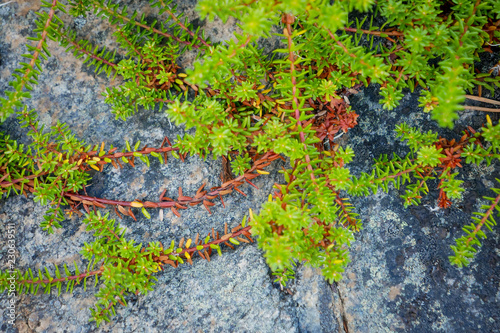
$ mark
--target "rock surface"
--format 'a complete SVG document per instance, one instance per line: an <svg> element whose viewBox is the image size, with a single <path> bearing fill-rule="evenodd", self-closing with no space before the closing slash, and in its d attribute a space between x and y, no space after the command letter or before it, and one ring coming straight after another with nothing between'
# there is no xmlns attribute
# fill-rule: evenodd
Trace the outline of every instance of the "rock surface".
<svg viewBox="0 0 500 333"><path fill-rule="evenodd" d="M261 252L255 244L224 252L223 257L213 257L212 261L195 260L194 265L166 270L159 275L155 288L147 296L127 297L128 307L117 307L117 315L98 329L88 320L97 289L89 282L86 291L78 286L73 293L26 295L18 296L16 326L7 325L6 310L7 294L0 295L0 331L17 332L349 332L500 332L498 228L490 234L470 267L459 270L449 264L450 246L462 233L461 228L480 206L482 196L489 195L499 168L498 163L490 167L465 167L462 174L468 184L464 199L445 211L432 211L436 197L435 193L424 199L422 206L404 209L397 190L352 200L364 223L364 229L358 234L351 252L351 262L342 281L332 286L325 282L317 270L300 266L288 293L275 284ZM27 106L38 111L41 123L50 126L64 121L78 138L93 144L107 143L121 148L127 140L158 147L164 136L173 138L184 133L183 129L171 126L164 113L142 110L125 122L115 120L100 94L106 87L120 84L97 74L51 41L52 58L43 63L44 70ZM77 217L70 218L52 236L42 232L39 225L46 208L34 203L31 197L16 196L0 201L0 267L4 269L6 252L5 223L16 224L16 265L21 269L76 263L83 265L79 252L83 244L92 240ZM167 187L167 196L174 196L181 185L185 193L194 193L202 183L212 186L219 186L220 162L190 157L183 163L172 158L166 166L153 163L149 169L143 164L118 170L110 168L94 175L88 194L113 199L154 199ZM220 231L226 222L231 226L237 225L249 208L258 209L271 191L273 182L281 182L277 171L282 164L275 162L270 169L272 176L256 179L257 190L249 186L242 189L249 196L231 195L225 201L225 210L219 202L210 215L201 207L190 208L179 218L166 210L162 221L158 212L149 221L137 214L138 222L128 218L118 221L128 229L127 236L139 242L160 241L165 244L171 240L207 234L213 226ZM360 114L359 125L343 139L353 147L357 155L350 168L353 173L368 171L372 160L383 153L407 153L406 147L394 139L395 124L405 121L410 125L434 130L438 129L418 107L418 94L407 94L398 108L390 112L380 109L377 87L368 87L350 98L354 109ZM32 35L38 2L18 0L0 8L0 91L7 90L11 73L22 59L20 55L26 52L26 37ZM71 21L80 36L110 47L117 46L106 39L112 31L107 23L90 17ZM229 39L235 27L234 22L209 22L197 20L192 1L179 1L179 9L186 11L189 18L204 27L213 40ZM444 136L457 138L466 125L477 128L484 120L484 113L464 112L453 131L438 131ZM16 120L12 117L0 126L0 131L25 141L25 131L18 128ZM155 15L144 3L147 15ZM192 60L186 58L180 61L185 65Z"/></svg>

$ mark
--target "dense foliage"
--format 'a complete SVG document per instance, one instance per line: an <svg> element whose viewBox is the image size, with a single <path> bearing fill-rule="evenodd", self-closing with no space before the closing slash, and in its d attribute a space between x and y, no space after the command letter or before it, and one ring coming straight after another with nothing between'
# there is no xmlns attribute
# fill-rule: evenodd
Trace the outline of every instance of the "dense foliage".
<svg viewBox="0 0 500 333"><path fill-rule="evenodd" d="M156 273L166 264L176 267L196 255L209 260L213 250L221 254L221 245L233 247L256 237L272 270L283 287L293 275L293 267L298 260L321 269L328 281L339 280L349 260L347 249L362 226L348 197L405 187L404 206L417 204L429 191L427 181L439 178L439 207L446 208L464 192L456 170L464 163L492 163L500 158L500 127L487 117L486 125L477 131L467 130L459 141L438 138L438 134L399 124L396 133L410 148L408 155L377 158L371 173L351 174L348 165L355 153L349 146L341 147L334 141L357 124L358 113L350 107L347 96L369 83L379 83L382 108L390 110L398 106L405 88L421 90L419 112L430 112L440 126L452 128L468 91L477 86L494 92L500 85L500 79L494 72L478 73L474 65L480 52L491 52L491 46L500 43L500 5L498 1L448 1L349 0L333 2L320 0L248 1L201 0L197 6L202 18L217 15L224 21L233 16L240 21L240 33L225 43L211 43L199 29L193 29L168 1L150 0L150 6L158 8L159 21L149 22L138 13L104 0L68 0L67 4L54 0L44 3L36 22L36 46L28 46L30 54L23 55L30 61L17 70L6 98L0 98L2 121L15 112L28 131L33 143L26 147L3 135L0 144L1 185L5 195L33 192L34 200L51 206L41 226L50 233L64 221L63 206L75 212L85 208L87 230L95 232L96 240L81 251L90 264L84 272L64 266L64 276L58 271L16 272L17 292L58 289L66 282L66 291L88 278L101 278L102 284L92 316L98 324L110 317L117 303L126 304L124 295L129 292L145 294L153 288ZM140 110L161 106L175 124L196 129L173 143L166 138L158 148L152 148L126 142L121 150L105 144L88 145L76 139L64 123L47 130L38 124L36 111L22 107L42 69L41 60L51 56L46 40L50 38L100 72L123 78L123 85L102 92L117 118L125 120ZM123 228L97 210L113 206L117 215L134 218L136 209L149 219L151 209L168 208L175 214L191 205L203 204L209 212L214 200L238 191L240 186L268 172L263 169L278 158L287 160L289 168L282 170L285 184L277 184L267 203L233 229L210 233L206 238L184 239L167 247L156 241L144 247L125 237ZM101 172L108 163L117 168L141 161L149 166L150 157L165 162L168 154L184 159L187 154L224 159L231 170L221 186L205 191L203 184L194 196L186 196L179 187L178 199L165 198L163 192L158 202L118 201L82 195L91 169ZM117 29L113 35L127 54L117 63L114 53L79 39L56 14L66 11L73 16L94 14L108 20ZM495 225L495 210L499 211L500 189L492 189L492 194L453 248L451 262L459 267L468 264L486 231ZM259 38L270 38L273 28L282 45L268 56L258 44ZM176 59L188 50L196 50L199 58L191 69L180 68ZM9 271L0 274L0 289L8 288ZM372 25L375 18L384 22L380 27ZM366 18L352 20L352 13Z"/></svg>

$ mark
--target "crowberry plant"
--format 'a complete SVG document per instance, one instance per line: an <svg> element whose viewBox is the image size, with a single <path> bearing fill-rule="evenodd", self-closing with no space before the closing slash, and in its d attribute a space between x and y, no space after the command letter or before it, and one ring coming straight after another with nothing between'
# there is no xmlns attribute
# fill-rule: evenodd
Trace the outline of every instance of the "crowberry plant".
<svg viewBox="0 0 500 333"><path fill-rule="evenodd" d="M202 18L238 19L240 29L230 41L212 43L199 28L195 30L167 0L149 0L150 6L158 9L158 21L149 22L140 13L128 11L127 7L102 0L52 0L43 4L38 16L27 59L14 74L5 98L0 98L0 120L16 114L23 127L28 127L31 144L23 145L3 134L0 138L0 184L4 196L32 193L34 200L50 207L40 227L50 233L64 225L63 208L87 212L83 222L96 239L80 251L89 264L84 270L76 266L25 272L16 271L17 292L49 291L53 288L69 290L88 279L102 280L97 302L90 312L97 325L111 317L118 302L124 306L126 293L145 294L153 290L155 274L169 266L192 263L195 256L208 260L224 246L232 248L256 240L278 281L285 287L298 260L320 269L328 281L339 280L349 260L348 248L362 224L348 198L396 188L404 191L402 198L405 206L418 204L429 191L428 181L438 179L438 207L447 208L465 190L456 170L466 163L495 163L500 157L500 127L487 116L484 128L465 130L460 140L449 140L402 123L397 126L397 136L410 147L407 156L379 156L370 173L352 174L348 166L356 152L335 142L337 138L357 125L359 113L350 106L347 97L368 84L379 84L382 108L392 110L400 104L404 89L420 91L421 112L429 112L440 126L451 128L467 97L500 104L479 96L465 95L476 87L494 92L500 87L496 70L481 74L475 66L480 52L489 52L500 43L500 2L492 0L458 1L343 0L333 2L321 0L244 1L200 0L197 7ZM157 107L165 111L172 123L194 130L172 142L167 138L156 148L125 142L122 147L107 146L105 142L90 144L77 140L65 123L46 129L39 125L37 112L22 105L42 71L41 62L51 56L47 41L51 38L100 73L124 79L122 85L102 91L116 118L124 120ZM282 172L284 181L258 210L250 210L239 226L167 244L152 242L144 246L126 238L124 230L103 210L113 209L117 216L136 219L136 213L149 218L153 209L168 209L178 216L183 209L202 204L209 213L214 201L234 192L244 193L239 187L269 173L264 169L278 158L288 162ZM225 170L221 186L186 194L179 188L177 198L166 198L163 191L158 201L122 201L89 196L84 190L90 179L89 170L100 172L109 165L115 168L134 167L139 161L149 166L151 157L165 163L168 155L182 159L189 155L224 159ZM492 196L464 229L465 235L456 241L450 261L460 267L468 264L489 229L496 225L495 216L500 209L500 189L491 188ZM79 38L58 15L85 16L91 13L109 21L115 30L113 35L126 55L117 62L116 53ZM260 39L269 38L274 27L281 46L268 55L259 45ZM190 50L199 57L191 68L181 68L177 58ZM0 290L8 288L8 271L1 271ZM376 15L384 22L380 27L372 25Z"/></svg>

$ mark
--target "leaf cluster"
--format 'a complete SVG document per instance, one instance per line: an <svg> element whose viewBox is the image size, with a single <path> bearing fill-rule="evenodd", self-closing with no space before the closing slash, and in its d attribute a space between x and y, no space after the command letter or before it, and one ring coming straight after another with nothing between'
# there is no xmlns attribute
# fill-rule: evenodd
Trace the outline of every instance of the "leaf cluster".
<svg viewBox="0 0 500 333"><path fill-rule="evenodd" d="M32 143L24 146L6 136L0 135L0 184L4 195L33 193L35 201L51 206L41 225L48 233L61 226L65 213L87 214L83 222L96 238L80 252L89 265L82 273L75 264L73 274L64 264L64 277L60 270L17 273L18 292L59 289L65 282L67 291L88 278L102 279L92 317L98 324L109 319L118 303L126 305L126 293L146 294L154 286L155 274L165 265L191 264L194 254L209 261L213 251L221 255L221 244L230 247L254 241L250 236L255 235L267 261L282 286L292 279L297 261L320 269L329 282L338 281L349 261L348 249L362 224L348 197L398 189L405 206L420 204L432 181L438 182L438 208L448 208L465 191L457 170L465 163L493 163L500 158L500 125L487 118L487 125L477 131L468 128L459 140L451 140L400 123L395 130L398 137L409 145L407 156L379 156L370 172L353 175L348 166L356 153L348 146L341 147L336 140L357 125L358 113L351 108L348 97L371 83L380 84L381 105L389 111L398 106L403 97L403 89L420 90L420 106L442 126L451 128L465 98L465 90L476 86L494 91L500 82L493 72L476 73L475 62L480 52L492 52L491 46L500 42L498 23L500 7L492 0L465 3L455 0L445 7L437 1L360 0L326 1L322 0L242 1L201 0L197 6L202 17L239 20L241 31L226 43L211 43L199 28L194 29L169 1L149 0L150 6L157 9L159 19L153 21L110 0L70 0L67 7L57 0L44 4L36 23L36 46L29 46L28 63L22 63L0 105L1 121L16 110L23 127L27 127ZM40 59L50 56L46 41L49 37L99 73L122 78L124 83L103 93L115 116L124 120L145 109L163 108L171 121L190 130L172 144L166 137L158 148L125 141L122 150L104 143L89 145L77 140L65 123L46 129L38 123L36 111L23 108L22 99L31 97L28 92L36 82L42 68ZM279 158L288 162L282 170L283 180L256 213L251 210L239 226L219 234L213 230L204 240L197 238L172 242L168 248L156 241L143 246L125 238L124 229L98 210L113 207L118 217L136 219L134 212L138 210L149 220L151 210L168 208L178 217L183 209L202 204L210 214L213 201L235 192L246 195L240 188L255 178L270 173L263 169ZM108 164L116 168L134 167L138 160L150 167L150 157L166 164L168 155L184 160L188 156L222 158L227 167L220 186L205 189L204 183L193 196L185 195L180 186L177 199L165 197L165 189L157 201L127 201L87 196L85 189L93 172L103 172ZM494 213L499 210L500 190L492 189L494 194L464 229L466 234L458 240L449 261L459 266L467 265L486 234L496 223ZM121 50L110 51L80 39L56 14L61 12L76 16L93 14L109 22ZM273 28L280 45L269 55L259 46L259 38L269 38ZM178 59L189 51L197 52L193 68L180 68ZM7 272L0 272L0 289L7 289ZM349 20L354 11L367 14L361 19ZM379 27L372 25L377 15L385 23Z"/></svg>

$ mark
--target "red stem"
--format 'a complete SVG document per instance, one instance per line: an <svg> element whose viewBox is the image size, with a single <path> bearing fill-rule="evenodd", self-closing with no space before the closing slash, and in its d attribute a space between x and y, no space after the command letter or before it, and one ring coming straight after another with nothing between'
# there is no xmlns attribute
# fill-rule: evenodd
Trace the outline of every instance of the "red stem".
<svg viewBox="0 0 500 333"><path fill-rule="evenodd" d="M292 32L291 28L291 24L294 20L294 17L290 14L284 14L284 19L286 22L287 34L287 38L289 53L290 67L290 71L292 86L292 91L293 101L295 104L295 118L297 121L297 126L302 128L302 124L300 120L300 115L299 102L297 96L298 94L296 84L296 79L294 75L295 69L293 53L291 48L292 44L292 40L291 36ZM309 155L305 154L305 159L308 165L308 169L310 172L310 177L314 184L315 182L315 178L313 169L311 165L311 161ZM307 147L305 143L305 135L303 131L300 131L299 135L301 141L304 145L304 150L307 150Z"/></svg>
<svg viewBox="0 0 500 333"><path fill-rule="evenodd" d="M71 276L58 278L49 280L49 279L33 281L34 280L24 280L18 281L15 283L22 284L38 284L45 283L43 284L62 282L66 281L77 280L81 281L85 278L96 275L100 275L102 274L102 270L101 269L90 272L85 272L78 275Z"/></svg>
<svg viewBox="0 0 500 333"><path fill-rule="evenodd" d="M351 28L344 27L343 30L348 32L352 32L356 33L357 32L361 32L367 34L378 35L379 37L382 33L383 34L390 36L404 36L404 33L397 31L388 32L382 31L373 31L361 29Z"/></svg>
<svg viewBox="0 0 500 333"><path fill-rule="evenodd" d="M166 9L166 11L176 23L192 37L199 40L201 43L207 47L210 47L210 43L209 45L204 39L203 40L200 36L196 35L183 24L170 10ZM163 7L168 8L167 5L165 5L163 1L160 1Z"/></svg>
<svg viewBox="0 0 500 333"><path fill-rule="evenodd" d="M142 205L146 208L164 208L175 207L179 205L196 204L203 202L205 200L211 200L211 197L219 196L221 192L229 190L237 189L240 185L244 184L246 180L250 180L259 176L260 174L251 173L259 168L260 162L267 161L271 161L279 158L279 155L272 152L268 152L255 162L251 169L246 170L244 174L230 181L225 183L220 187L204 194L200 196L196 196L192 198L174 201L165 201L153 202L147 201ZM95 202L99 204L116 206L116 205L132 207L132 202L138 202L136 201L123 201L94 197L68 192L62 192L62 195L76 202L85 200L86 201L94 203Z"/></svg>
<svg viewBox="0 0 500 333"><path fill-rule="evenodd" d="M493 203L494 204L491 204L489 208L479 223L476 227L472 232L474 235L478 233L481 229L484 224L493 212L495 208L500 202L500 193L495 199ZM470 245L469 244L475 237L469 236L471 237L468 237L466 242L466 246Z"/></svg>

